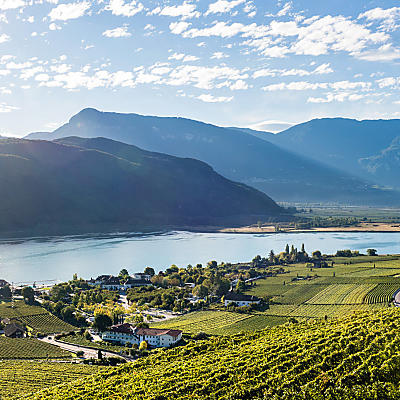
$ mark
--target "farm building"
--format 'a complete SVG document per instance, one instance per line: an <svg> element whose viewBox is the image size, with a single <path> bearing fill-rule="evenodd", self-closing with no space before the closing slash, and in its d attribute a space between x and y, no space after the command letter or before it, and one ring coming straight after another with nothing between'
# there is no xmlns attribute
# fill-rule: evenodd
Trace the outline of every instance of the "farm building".
<svg viewBox="0 0 400 400"><path fill-rule="evenodd" d="M260 299L258 297L249 295L245 295L234 292L229 292L223 297L224 305L227 306L233 303L237 304L239 307L252 305L253 304L258 304L260 303Z"/></svg>
<svg viewBox="0 0 400 400"><path fill-rule="evenodd" d="M122 343L123 344L135 344L139 345L142 341L146 341L150 347L169 347L173 344L178 343L182 337L182 331L178 330L149 328L138 328L128 323L113 325L110 329L102 334L102 339L106 341Z"/></svg>

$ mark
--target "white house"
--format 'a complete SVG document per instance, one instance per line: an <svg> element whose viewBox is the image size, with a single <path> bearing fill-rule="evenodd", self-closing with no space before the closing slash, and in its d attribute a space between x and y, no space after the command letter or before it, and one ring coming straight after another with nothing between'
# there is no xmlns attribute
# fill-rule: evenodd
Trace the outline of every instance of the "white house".
<svg viewBox="0 0 400 400"><path fill-rule="evenodd" d="M107 331L102 334L102 339L105 341L122 343L123 344L135 344L140 345L141 341L146 341L150 347L169 347L173 344L178 343L182 337L182 331L169 329L145 328L137 328L128 323L123 323L125 324L114 325Z"/></svg>
<svg viewBox="0 0 400 400"><path fill-rule="evenodd" d="M228 292L223 298L224 302L224 305L227 306L232 303L236 303L239 307L252 305L253 304L258 304L260 303L260 299L258 297L250 295L245 295L233 292Z"/></svg>
<svg viewBox="0 0 400 400"><path fill-rule="evenodd" d="M120 278L110 275L102 275L93 280L93 279L87 282L93 285L98 286L103 289L110 290L125 292L127 289L139 286L151 285L150 276L148 275L139 273L134 275L133 277L128 277L124 282L120 282Z"/></svg>

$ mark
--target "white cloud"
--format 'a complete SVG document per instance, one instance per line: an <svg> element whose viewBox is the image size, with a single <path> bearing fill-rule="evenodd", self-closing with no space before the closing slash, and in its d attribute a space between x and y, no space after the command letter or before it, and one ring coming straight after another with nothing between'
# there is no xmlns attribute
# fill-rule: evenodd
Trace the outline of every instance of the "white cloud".
<svg viewBox="0 0 400 400"><path fill-rule="evenodd" d="M109 4L105 8L105 10L111 11L113 15L131 17L139 13L144 10L144 8L143 4L137 1L134 1L126 2L123 0L110 0Z"/></svg>
<svg viewBox="0 0 400 400"><path fill-rule="evenodd" d="M5 10L14 9L26 6L27 5L26 1L22 0L0 0L0 10Z"/></svg>
<svg viewBox="0 0 400 400"><path fill-rule="evenodd" d="M53 31L56 30L61 30L61 27L55 24L56 23L52 23L49 25L49 29Z"/></svg>
<svg viewBox="0 0 400 400"><path fill-rule="evenodd" d="M229 88L232 90L244 90L248 89L248 84L243 80L239 79L230 85Z"/></svg>
<svg viewBox="0 0 400 400"><path fill-rule="evenodd" d="M49 17L53 20L61 20L65 21L66 20L75 19L83 16L90 7L90 4L87 0L82 2L71 3L65 4L61 4L51 10Z"/></svg>
<svg viewBox="0 0 400 400"><path fill-rule="evenodd" d="M244 3L246 1L244 0L230 0L232 1L224 0L217 0L217 1L209 5L208 9L205 14L206 15L220 13L225 13L229 12L234 8L239 5Z"/></svg>
<svg viewBox="0 0 400 400"><path fill-rule="evenodd" d="M210 94L203 94L196 97L196 98L204 102L212 103L223 102L228 102L232 101L233 97L234 96L230 97L221 96L217 97Z"/></svg>
<svg viewBox="0 0 400 400"><path fill-rule="evenodd" d="M357 17L360 19L364 18L370 21L382 20L382 23L380 29L391 31L395 30L398 27L397 22L400 18L400 7L393 7L388 9L384 9L377 7L361 14Z"/></svg>
<svg viewBox="0 0 400 400"><path fill-rule="evenodd" d="M370 61L381 61L385 62L388 61L392 61L400 58L400 48L394 48L391 43L389 43L379 47L378 49L368 50L361 52L355 54L355 57L363 60Z"/></svg>
<svg viewBox="0 0 400 400"><path fill-rule="evenodd" d="M290 76L302 76L319 75L332 73L333 69L331 68L329 63L325 63L320 65L313 70L295 69L267 69L269 68L258 70L253 73L253 77L254 79L262 77Z"/></svg>
<svg viewBox="0 0 400 400"><path fill-rule="evenodd" d="M120 27L104 31L102 34L104 36L110 38L130 37L132 33L128 32L128 27L126 26L122 26L124 27Z"/></svg>
<svg viewBox="0 0 400 400"><path fill-rule="evenodd" d="M330 88L336 91L339 90L351 90L356 89L367 90L371 87L371 83L369 82L355 81L357 82L344 81L332 82L312 83L304 81L296 81L298 82L282 83L268 85L262 88L265 91L280 91L284 90L301 91L322 89L326 89Z"/></svg>
<svg viewBox="0 0 400 400"><path fill-rule="evenodd" d="M179 60L183 62L189 62L199 60L199 58L195 56L191 55L186 55L182 53L175 53L168 57L168 59L173 60Z"/></svg>
<svg viewBox="0 0 400 400"><path fill-rule="evenodd" d="M335 101L338 102L343 102L347 100L350 101L356 101L361 99L365 97L364 95L347 93L347 92L337 94L333 93L329 93L324 97L309 97L307 100L308 103L330 103Z"/></svg>
<svg viewBox="0 0 400 400"><path fill-rule="evenodd" d="M214 52L212 56L211 55L211 59L220 59L226 58L230 57L226 54L222 52Z"/></svg>
<svg viewBox="0 0 400 400"><path fill-rule="evenodd" d="M20 109L17 107L8 105L5 103L0 103L0 113L8 113Z"/></svg>
<svg viewBox="0 0 400 400"><path fill-rule="evenodd" d="M169 25L169 27L172 33L175 34L179 35L187 29L191 24L186 22L181 21L179 22L174 22Z"/></svg>
<svg viewBox="0 0 400 400"><path fill-rule="evenodd" d="M41 82L47 82L50 78L48 74L44 73L40 74L39 74L35 76L35 80Z"/></svg>
<svg viewBox="0 0 400 400"><path fill-rule="evenodd" d="M0 43L4 43L11 40L10 36L9 36L6 34L0 34Z"/></svg>
<svg viewBox="0 0 400 400"><path fill-rule="evenodd" d="M197 18L201 16L200 12L196 11L196 5L190 3L186 1L180 5L160 7L156 8L149 13L152 15L158 15L174 17L181 17L182 19L193 18Z"/></svg>

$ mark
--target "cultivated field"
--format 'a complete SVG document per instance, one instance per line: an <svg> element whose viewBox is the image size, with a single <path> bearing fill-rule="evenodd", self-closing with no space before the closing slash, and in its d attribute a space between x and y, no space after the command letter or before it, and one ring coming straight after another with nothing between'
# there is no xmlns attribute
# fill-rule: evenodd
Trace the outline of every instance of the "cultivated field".
<svg viewBox="0 0 400 400"><path fill-rule="evenodd" d="M45 388L72 381L85 376L93 374L106 368L101 367L78 364L54 362L10 361L2 361L0 364L0 400L14 400L21 399L25 394L33 393Z"/></svg>
<svg viewBox="0 0 400 400"><path fill-rule="evenodd" d="M242 331L260 330L264 328L284 323L293 318L299 320L314 318L335 318L351 314L355 312L381 310L392 306L392 300L396 291L400 289L400 256L360 256L350 258L336 257L329 261L330 268L309 268L304 264L296 264L285 267L286 273L273 277L269 277L256 281L255 286L250 287L247 293L269 300L270 304L269 309L245 314L220 311L203 311L190 313L183 316L152 325L159 327L180 329L188 333L205 332L211 334L224 335L235 334Z"/></svg>
<svg viewBox="0 0 400 400"><path fill-rule="evenodd" d="M36 359L59 358L68 358L72 356L72 354L59 348L59 347L31 338L20 338L16 339L12 338L8 338L4 336L0 336L0 360L5 359Z"/></svg>
<svg viewBox="0 0 400 400"><path fill-rule="evenodd" d="M66 332L78 329L77 328L65 322L53 315L43 308L39 306L26 305L23 301L16 301L13 308L12 302L0 302L0 317L1 319L5 318L16 319L26 324L30 328L31 328L34 334L38 333L49 334L51 333Z"/></svg>

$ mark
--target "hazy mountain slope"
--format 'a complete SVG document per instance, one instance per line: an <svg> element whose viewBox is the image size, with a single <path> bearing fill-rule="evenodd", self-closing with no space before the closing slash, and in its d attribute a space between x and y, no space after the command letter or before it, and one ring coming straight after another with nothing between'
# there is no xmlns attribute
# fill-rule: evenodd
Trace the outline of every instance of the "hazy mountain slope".
<svg viewBox="0 0 400 400"><path fill-rule="evenodd" d="M377 155L365 158L361 158L359 161L361 166L373 176L375 180L379 181L387 185L400 186L400 136L399 136L393 140L389 147L383 150Z"/></svg>
<svg viewBox="0 0 400 400"><path fill-rule="evenodd" d="M275 135L267 137L270 141L288 150L322 161L330 166L354 173L367 179L375 179L379 183L379 176L370 173L367 169L363 168L364 164L359 162L360 159L374 156L381 151L387 148L395 138L400 135L400 120L369 120L361 121L339 118L318 119L297 125ZM400 187L400 180L396 179L395 181L391 180L391 184ZM398 168L391 171L394 176L399 175L400 171ZM392 164L391 169L396 168Z"/></svg>
<svg viewBox="0 0 400 400"><path fill-rule="evenodd" d="M103 139L92 139L94 149L97 143L103 143L103 147L121 146L129 156L129 160L109 154L104 151L91 150L52 142L9 139L0 142L0 187L4 188L0 201L0 231L26 231L48 233L101 231L113 229L134 229L150 226L247 223L279 215L282 210L276 203L263 193L242 184L232 182L217 174L207 164L191 159L181 159L167 155L145 152L140 149Z"/></svg>
<svg viewBox="0 0 400 400"><path fill-rule="evenodd" d="M230 179L248 184L267 193L276 200L285 201L313 201L340 202L348 204L392 204L399 199L399 195L374 189L364 181L345 173L285 150L275 145L238 130L231 130L191 120L179 118L167 118L102 112L92 109L85 109L70 119L70 121L52 133L42 135L46 139L56 139L69 136L92 137L106 137L138 146L147 150L166 153L178 156L195 158L208 163L219 173Z"/></svg>

